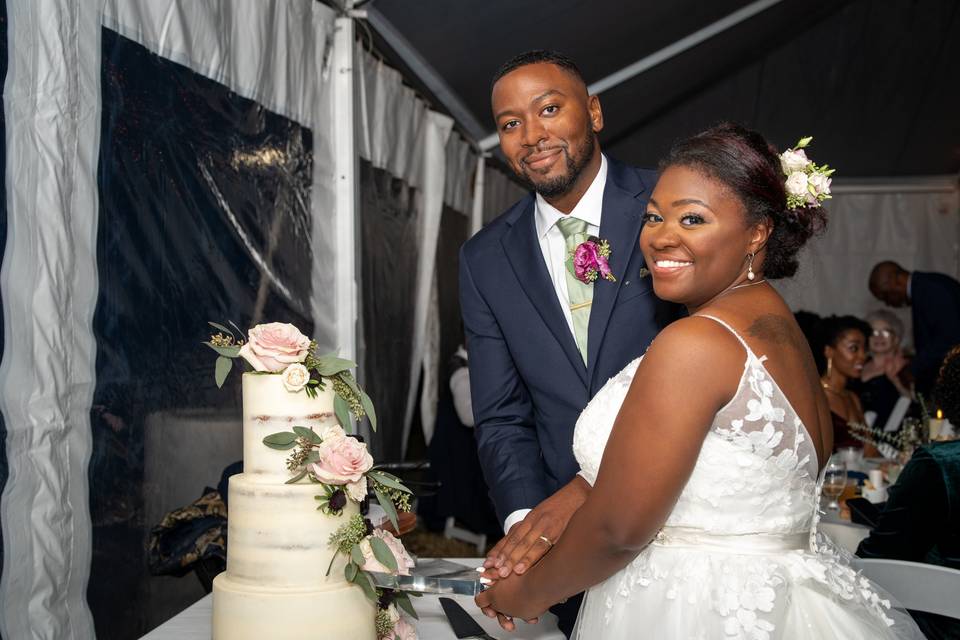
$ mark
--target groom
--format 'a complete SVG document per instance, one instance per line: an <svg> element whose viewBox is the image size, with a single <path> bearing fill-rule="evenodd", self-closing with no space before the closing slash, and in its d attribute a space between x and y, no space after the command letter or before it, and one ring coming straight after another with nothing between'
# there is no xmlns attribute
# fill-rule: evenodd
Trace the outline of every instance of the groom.
<svg viewBox="0 0 960 640"><path fill-rule="evenodd" d="M532 50L505 63L493 78L492 105L502 150L511 167L534 191L498 217L463 246L460 262L461 305L468 345L471 388L479 455L495 507L508 535L494 550L501 576L523 571L550 549L585 498L589 486L576 475L579 468L572 451L573 428L581 411L604 383L645 350L660 328L675 317L676 308L655 298L638 246L638 235L656 174L619 163L600 154L597 136L604 124L599 99L590 95L576 65L560 53ZM567 258L587 239L608 241L610 279L577 277ZM555 608L563 632L569 636L579 605L579 597Z"/></svg>

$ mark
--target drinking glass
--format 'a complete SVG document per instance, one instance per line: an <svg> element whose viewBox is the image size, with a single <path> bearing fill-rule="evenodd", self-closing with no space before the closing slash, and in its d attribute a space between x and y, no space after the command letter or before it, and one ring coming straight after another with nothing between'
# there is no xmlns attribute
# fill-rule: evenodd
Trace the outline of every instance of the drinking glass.
<svg viewBox="0 0 960 640"><path fill-rule="evenodd" d="M847 469L846 464L841 460L836 459L829 461L824 472L824 480L821 492L831 500L826 504L827 508L833 510L839 510L838 498L843 492L847 483Z"/></svg>

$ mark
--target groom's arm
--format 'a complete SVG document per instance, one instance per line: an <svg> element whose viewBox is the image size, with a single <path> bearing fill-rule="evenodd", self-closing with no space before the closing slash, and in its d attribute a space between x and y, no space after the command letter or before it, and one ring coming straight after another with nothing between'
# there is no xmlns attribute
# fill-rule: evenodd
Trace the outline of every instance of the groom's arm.
<svg viewBox="0 0 960 640"><path fill-rule="evenodd" d="M539 440L535 428L533 406L527 389L521 377L502 333L500 325L474 280L466 252L461 250L460 271L460 298L467 344L472 398L479 457L500 520L504 521L515 512L533 508L549 495Z"/></svg>

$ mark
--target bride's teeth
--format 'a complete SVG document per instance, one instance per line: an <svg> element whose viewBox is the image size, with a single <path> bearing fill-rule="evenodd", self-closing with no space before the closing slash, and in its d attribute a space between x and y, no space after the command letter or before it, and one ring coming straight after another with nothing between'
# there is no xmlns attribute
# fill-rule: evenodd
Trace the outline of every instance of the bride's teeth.
<svg viewBox="0 0 960 640"><path fill-rule="evenodd" d="M682 267L687 266L691 264L690 262L684 262L669 260L658 260L656 262L657 266L664 267Z"/></svg>

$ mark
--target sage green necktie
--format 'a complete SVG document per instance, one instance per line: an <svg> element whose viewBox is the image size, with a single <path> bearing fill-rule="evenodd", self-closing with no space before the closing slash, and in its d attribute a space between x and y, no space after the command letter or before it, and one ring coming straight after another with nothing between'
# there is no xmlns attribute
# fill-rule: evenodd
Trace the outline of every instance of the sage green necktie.
<svg viewBox="0 0 960 640"><path fill-rule="evenodd" d="M589 321L592 301L593 285L584 283L575 277L572 267L572 255L577 246L588 239L587 232L588 223L583 220L566 215L555 223L565 239L566 251L565 270L570 312L572 316L575 339L585 365L587 362L587 342Z"/></svg>

